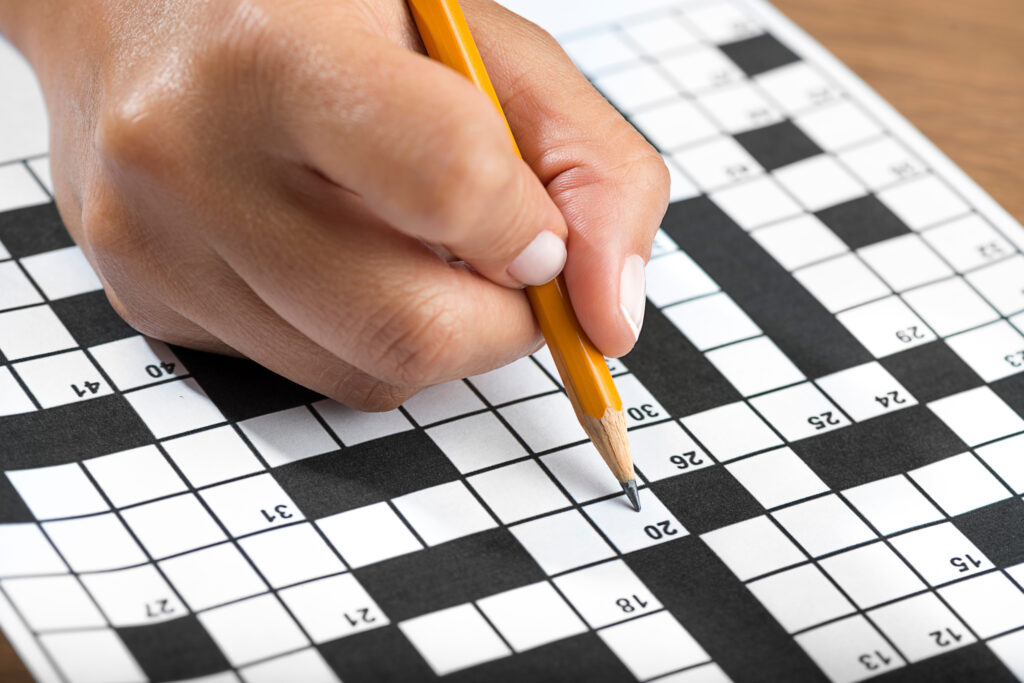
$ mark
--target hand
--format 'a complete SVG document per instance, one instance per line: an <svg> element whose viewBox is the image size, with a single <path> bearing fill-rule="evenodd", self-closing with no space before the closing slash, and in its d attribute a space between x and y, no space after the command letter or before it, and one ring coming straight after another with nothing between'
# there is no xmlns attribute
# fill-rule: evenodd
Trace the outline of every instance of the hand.
<svg viewBox="0 0 1024 683"><path fill-rule="evenodd" d="M0 25L27 56L40 78L51 117L51 162L58 205L68 228L99 273L113 307L139 332L176 344L245 356L303 385L364 410L390 409L425 386L493 369L538 348L541 338L521 285L547 282L563 268L574 307L587 334L607 356L620 356L632 347L644 307L642 266L667 202L667 173L659 156L588 83L548 34L488 0L465 0L464 9L526 162L515 157L499 117L485 96L455 72L426 58L404 2L391 0L0 0Z"/></svg>

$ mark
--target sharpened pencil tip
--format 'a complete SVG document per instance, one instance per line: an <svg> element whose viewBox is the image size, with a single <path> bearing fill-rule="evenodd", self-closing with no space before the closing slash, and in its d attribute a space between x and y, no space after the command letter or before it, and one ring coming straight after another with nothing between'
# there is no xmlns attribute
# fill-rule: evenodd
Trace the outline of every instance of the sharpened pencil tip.
<svg viewBox="0 0 1024 683"><path fill-rule="evenodd" d="M640 511L640 505L638 495L637 483L635 479L631 479L621 483L622 488L633 507L635 511Z"/></svg>

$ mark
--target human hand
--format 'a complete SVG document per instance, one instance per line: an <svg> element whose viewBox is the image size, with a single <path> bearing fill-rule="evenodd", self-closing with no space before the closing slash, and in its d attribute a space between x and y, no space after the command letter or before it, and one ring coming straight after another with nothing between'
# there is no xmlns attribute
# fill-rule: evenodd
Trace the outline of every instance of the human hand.
<svg viewBox="0 0 1024 683"><path fill-rule="evenodd" d="M280 374L359 409L390 409L425 386L493 369L536 349L542 339L520 285L546 283L562 268L581 324L602 353L618 357L632 348L644 308L642 267L667 201L667 174L659 155L590 86L548 34L488 0L464 0L465 12L526 163L515 157L500 119L485 96L457 73L426 58L405 4L397 0L0 0L0 25L34 65L46 96L51 122L51 165L58 204L68 229L98 271L113 307L138 331L172 343L248 357Z"/></svg>

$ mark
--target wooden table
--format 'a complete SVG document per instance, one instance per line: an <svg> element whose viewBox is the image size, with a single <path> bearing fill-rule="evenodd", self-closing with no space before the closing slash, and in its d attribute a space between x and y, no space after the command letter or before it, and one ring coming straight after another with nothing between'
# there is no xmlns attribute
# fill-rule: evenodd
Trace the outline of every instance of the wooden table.
<svg viewBox="0 0 1024 683"><path fill-rule="evenodd" d="M902 113L1020 221L1024 222L1024 24L1024 4L1019 0L835 0L775 0L775 4L847 64ZM32 680L8 644L0 634L0 681L22 683Z"/></svg>

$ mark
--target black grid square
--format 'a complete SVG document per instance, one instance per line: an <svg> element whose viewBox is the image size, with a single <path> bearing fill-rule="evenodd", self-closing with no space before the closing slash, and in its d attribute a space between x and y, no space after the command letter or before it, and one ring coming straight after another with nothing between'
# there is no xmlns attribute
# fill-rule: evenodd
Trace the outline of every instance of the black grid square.
<svg viewBox="0 0 1024 683"><path fill-rule="evenodd" d="M35 518L6 476L0 475L0 524L34 522Z"/></svg>
<svg viewBox="0 0 1024 683"><path fill-rule="evenodd" d="M156 682L189 679L220 672L230 669L230 665L211 637L195 616L191 615L147 626L117 628L117 632L151 681Z"/></svg>
<svg viewBox="0 0 1024 683"><path fill-rule="evenodd" d="M879 360L880 364L922 404L957 393L981 386L984 382L968 365L943 342L939 340L900 352Z"/></svg>
<svg viewBox="0 0 1024 683"><path fill-rule="evenodd" d="M407 681L426 681L439 680L412 644L399 629L392 618L392 626L374 629L322 644L317 647L328 663L344 683L399 683Z"/></svg>
<svg viewBox="0 0 1024 683"><path fill-rule="evenodd" d="M763 508L739 482L722 466L705 468L686 474L655 482L651 486L657 496L691 534L700 534L763 514Z"/></svg>
<svg viewBox="0 0 1024 683"><path fill-rule="evenodd" d="M822 149L789 119L778 123L737 134L735 138L766 170L770 171L814 156L822 153Z"/></svg>
<svg viewBox="0 0 1024 683"><path fill-rule="evenodd" d="M910 229L887 207L873 195L868 195L839 204L817 212L817 217L825 224L852 249L857 249L877 242L909 233Z"/></svg>
<svg viewBox="0 0 1024 683"><path fill-rule="evenodd" d="M78 344L83 347L90 347L139 334L124 322L111 306L104 292L100 290L65 298L52 302L50 306Z"/></svg>
<svg viewBox="0 0 1024 683"><path fill-rule="evenodd" d="M154 439L150 431L123 397L119 395L110 395L48 409L0 418L0 469L17 469L64 464L153 443Z"/></svg>
<svg viewBox="0 0 1024 683"><path fill-rule="evenodd" d="M1010 406L1019 415L1024 416L1024 374L1017 374L997 381L990 384L992 390Z"/></svg>
<svg viewBox="0 0 1024 683"><path fill-rule="evenodd" d="M720 46L718 47L750 77L797 61L801 59L789 48L772 35L767 33Z"/></svg>
<svg viewBox="0 0 1024 683"><path fill-rule="evenodd" d="M959 683L974 681L989 683L1019 683L1019 679L1013 675L984 642L977 642L972 644L915 662L910 666L900 667L871 680L881 683Z"/></svg>
<svg viewBox="0 0 1024 683"><path fill-rule="evenodd" d="M533 559L506 528L495 528L354 570L356 577L393 623L478 599L545 579L545 575Z"/></svg>
<svg viewBox="0 0 1024 683"><path fill-rule="evenodd" d="M49 203L0 213L0 240L13 257L19 258L66 247L73 246L74 242L67 232L61 220L55 204Z"/></svg>
<svg viewBox="0 0 1024 683"><path fill-rule="evenodd" d="M316 401L322 398L320 394L292 382L249 360L202 352L175 346L174 352L214 403L229 420L239 421Z"/></svg>
<svg viewBox="0 0 1024 683"><path fill-rule="evenodd" d="M1017 497L1012 498L965 513L954 518L953 523L970 540L998 567L1008 567L1024 562L1024 501Z"/></svg>
<svg viewBox="0 0 1024 683"><path fill-rule="evenodd" d="M611 682L632 683L637 680L595 633L590 632L560 640L504 658L483 664L446 676L444 680L456 683L474 683L482 681L489 683L503 683L585 681L589 683L600 683Z"/></svg>
<svg viewBox="0 0 1024 683"><path fill-rule="evenodd" d="M371 504L458 479L458 472L436 444L421 431L409 431L284 465L274 470L274 477L308 518L315 519Z"/></svg>
<svg viewBox="0 0 1024 683"><path fill-rule="evenodd" d="M832 490L841 490L905 472L965 451L968 447L933 412L922 404L862 422L793 444L792 448Z"/></svg>

